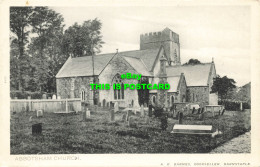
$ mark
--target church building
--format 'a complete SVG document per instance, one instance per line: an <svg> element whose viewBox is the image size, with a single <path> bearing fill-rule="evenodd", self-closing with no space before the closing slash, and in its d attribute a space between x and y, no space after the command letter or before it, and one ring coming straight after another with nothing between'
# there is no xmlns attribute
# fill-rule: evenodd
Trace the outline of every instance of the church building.
<svg viewBox="0 0 260 167"><path fill-rule="evenodd" d="M162 31L145 34L140 35L140 50L128 51L97 55L73 58L69 57L56 76L57 90L57 95L63 98L79 98L92 104L98 104L105 105L117 101L120 107L126 107L130 104L134 104L134 106L139 106L138 101L138 90L123 89L117 90L112 89L106 90L91 89L90 85L91 83L110 84L136 84L140 82L135 79L122 79L120 75L127 73L140 74L152 84L159 82L159 75L160 71L164 70L166 75L166 80L171 86L167 93L167 100L165 104L167 106L171 106L175 103L196 103L202 105L217 104L217 100L216 95L210 93L213 82L213 78L216 77L216 71L214 62L205 63L193 65L181 65L180 46L179 35L168 28L166 28ZM158 98L157 90L149 90L149 103L153 104L157 102Z"/></svg>

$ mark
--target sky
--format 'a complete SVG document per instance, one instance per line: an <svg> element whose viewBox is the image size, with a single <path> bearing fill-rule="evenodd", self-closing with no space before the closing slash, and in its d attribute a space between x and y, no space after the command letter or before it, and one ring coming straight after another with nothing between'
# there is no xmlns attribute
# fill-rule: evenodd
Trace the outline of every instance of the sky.
<svg viewBox="0 0 260 167"><path fill-rule="evenodd" d="M180 46L181 64L185 63L191 58L200 60L202 62L211 62L213 57L215 64L217 73L221 76L226 76L233 79L237 82L236 86L242 86L251 81L250 74L250 19L251 15L250 11L250 7L244 6L161 6L151 7L140 6L108 7L101 6L97 7L50 7L55 11L63 15L65 23L65 29L77 22L80 24L87 20L98 18L102 23L102 32L104 44L101 53L115 53L117 48L119 51L139 50L139 46L140 34L152 32L158 32L167 27L179 35L180 41Z"/></svg>

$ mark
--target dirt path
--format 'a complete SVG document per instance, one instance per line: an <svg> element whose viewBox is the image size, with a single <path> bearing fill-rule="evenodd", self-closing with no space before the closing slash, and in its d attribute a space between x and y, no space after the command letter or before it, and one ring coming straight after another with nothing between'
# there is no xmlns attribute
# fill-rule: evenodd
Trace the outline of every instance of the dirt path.
<svg viewBox="0 0 260 167"><path fill-rule="evenodd" d="M211 153L250 153L251 151L251 132L248 132L235 138L227 142L211 151Z"/></svg>

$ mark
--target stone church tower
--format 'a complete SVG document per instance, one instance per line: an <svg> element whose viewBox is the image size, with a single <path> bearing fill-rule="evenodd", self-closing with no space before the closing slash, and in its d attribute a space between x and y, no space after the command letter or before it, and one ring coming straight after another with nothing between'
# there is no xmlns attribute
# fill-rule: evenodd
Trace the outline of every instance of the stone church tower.
<svg viewBox="0 0 260 167"><path fill-rule="evenodd" d="M162 44L164 48L165 49L166 55L169 61L170 65L179 65L181 64L180 55L180 50L179 35L172 31L168 28L165 28L163 31L159 32L152 32L144 34L141 34L140 39L140 50L151 49L153 49L160 48Z"/></svg>

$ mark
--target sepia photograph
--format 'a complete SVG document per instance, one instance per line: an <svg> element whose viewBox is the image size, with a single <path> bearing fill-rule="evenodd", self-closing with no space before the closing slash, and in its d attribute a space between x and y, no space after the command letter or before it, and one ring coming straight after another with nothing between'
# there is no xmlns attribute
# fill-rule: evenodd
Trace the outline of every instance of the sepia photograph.
<svg viewBox="0 0 260 167"><path fill-rule="evenodd" d="M9 166L18 165L46 165L54 161L53 165L116 166L120 165L167 166L256 166L260 164L260 160L256 155L260 146L258 130L260 114L257 110L259 75L259 55L256 54L259 47L258 34L256 20L260 15L253 6L254 2L230 3L226 5L205 3L201 5L190 2L181 3L166 1L159 3L155 0L148 4L139 1L125 3L118 1L97 3L90 0L81 4L70 5L67 1L63 4L57 0L53 2L26 1L19 3L2 2L0 11L6 15L1 21L1 57L1 111L0 132L2 137L1 141L0 164Z"/></svg>

